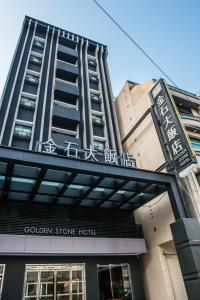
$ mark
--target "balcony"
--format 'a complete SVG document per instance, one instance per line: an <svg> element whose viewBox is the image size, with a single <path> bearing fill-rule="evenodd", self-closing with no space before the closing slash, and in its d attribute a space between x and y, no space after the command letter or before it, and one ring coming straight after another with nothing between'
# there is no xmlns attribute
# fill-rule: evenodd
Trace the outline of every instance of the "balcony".
<svg viewBox="0 0 200 300"><path fill-rule="evenodd" d="M59 132L54 128L52 128L52 137L53 141L59 146L64 147L67 145L63 142L69 142L73 143L78 144L78 149L80 146L80 140L74 136L60 132Z"/></svg>
<svg viewBox="0 0 200 300"><path fill-rule="evenodd" d="M72 83L76 83L78 76L79 73L78 68L77 66L69 64L65 62L61 61L57 61L56 72L56 76L58 79L65 80Z"/></svg>
<svg viewBox="0 0 200 300"><path fill-rule="evenodd" d="M72 64L76 64L76 63L78 59L78 52L75 50L68 47L62 45L58 45L57 56L58 59Z"/></svg>
<svg viewBox="0 0 200 300"><path fill-rule="evenodd" d="M180 104L186 107L188 107L196 109L200 107L200 98L195 95L196 94L190 93L188 92L177 88L170 85L169 86L169 87L173 97L176 104Z"/></svg>
<svg viewBox="0 0 200 300"><path fill-rule="evenodd" d="M195 130L200 131L200 117L192 115L188 115L183 113L180 113L182 121L182 122L186 128L197 129Z"/></svg>
<svg viewBox="0 0 200 300"><path fill-rule="evenodd" d="M104 120L103 121L102 117L96 116L92 116L92 121L93 125L97 126L102 127L105 125Z"/></svg>
<svg viewBox="0 0 200 300"><path fill-rule="evenodd" d="M76 49L77 42L72 40L65 37L60 36L59 39L59 44L66 47L73 49Z"/></svg>
<svg viewBox="0 0 200 300"><path fill-rule="evenodd" d="M80 113L78 110L71 108L70 108L60 105L54 103L53 108L53 119L56 119L58 122L63 124L64 125L65 123L69 125L72 124L73 124L77 125L80 120Z"/></svg>
<svg viewBox="0 0 200 300"><path fill-rule="evenodd" d="M57 100L66 103L74 105L76 105L76 103L79 97L79 90L78 86L65 82L58 80L56 80L55 83L55 91L54 96L55 100Z"/></svg>
<svg viewBox="0 0 200 300"><path fill-rule="evenodd" d="M15 139L16 138L17 139L29 141L31 138L31 131L32 131L31 127L20 125L16 125L14 131L13 135Z"/></svg>

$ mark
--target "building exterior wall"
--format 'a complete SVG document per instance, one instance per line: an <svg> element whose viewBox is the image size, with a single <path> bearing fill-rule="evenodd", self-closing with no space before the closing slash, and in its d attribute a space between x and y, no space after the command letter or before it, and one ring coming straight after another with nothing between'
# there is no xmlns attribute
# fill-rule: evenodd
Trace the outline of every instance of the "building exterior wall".
<svg viewBox="0 0 200 300"><path fill-rule="evenodd" d="M47 140L52 137L56 144L65 147L64 141L77 143L79 147L87 148L91 145L98 150L106 147L115 150L119 153L121 148L118 136L118 131L113 104L113 98L107 64L107 47L101 44L78 35L29 17L25 17L22 30L1 100L0 119L0 143L4 145L33 150L37 148L38 144ZM74 110L79 116L78 120L74 115ZM54 109L60 106L60 112Z"/></svg>
<svg viewBox="0 0 200 300"><path fill-rule="evenodd" d="M107 46L35 19L26 16L2 97L0 111L0 148L6 151L0 155L0 300L61 299L90 300L120 298L139 300L145 300L143 284L141 277L140 255L146 251L146 247L141 226L136 225L132 210L133 205L123 201L126 195L118 194L119 185L126 186L131 175L125 168L133 168L134 160L131 161L131 166L122 165L121 145L107 63ZM105 148L116 151L118 165L106 162L104 155ZM84 282L78 274L73 280L73 268L85 277ZM57 281L60 270L64 272L62 276L62 282ZM103 284L100 286L98 276L102 272ZM106 203L114 195L118 201L111 201ZM68 152L66 144L74 146ZM14 159L13 151L18 155L18 159ZM130 174L123 181L124 174ZM10 158L5 156L12 151ZM56 165L57 158L62 160ZM109 166L112 173L109 177ZM124 205L129 209L121 209ZM131 189L130 194L136 195ZM173 178L168 178L170 184ZM56 146L52 151L51 145Z"/></svg>
<svg viewBox="0 0 200 300"><path fill-rule="evenodd" d="M135 213L136 220L143 224L144 235L147 245L148 253L143 255L143 276L146 296L148 300L173 299L187 299L184 285L171 233L170 224L174 222L174 218L168 195L165 194L153 200L148 204L138 209ZM153 170L159 169L166 161L160 142L158 134L150 112L143 118L146 112L152 105L149 93L155 82L154 80L150 80L140 85L128 81L123 88L116 99L115 103L118 119L123 149L135 156L138 167ZM172 90L172 94L176 103L184 125L190 138L200 139L199 129L200 125L198 103L199 99L193 95L189 95ZM190 217L199 218L200 206L200 190L196 175L199 173L199 153L197 149L197 166L188 176L183 179L179 178L180 185ZM184 115L181 111L181 105L191 109L192 116ZM184 99L183 104L179 105L180 99ZM176 274L176 284L174 284L174 274ZM164 166L161 171L166 172ZM170 244L170 254L168 249Z"/></svg>

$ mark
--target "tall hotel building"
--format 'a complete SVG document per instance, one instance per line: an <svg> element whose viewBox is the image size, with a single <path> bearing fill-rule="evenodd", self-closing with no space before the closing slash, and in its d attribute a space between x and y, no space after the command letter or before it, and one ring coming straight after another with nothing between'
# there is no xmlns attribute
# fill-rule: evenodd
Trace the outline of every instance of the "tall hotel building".
<svg viewBox="0 0 200 300"><path fill-rule="evenodd" d="M47 141L50 136L57 145L64 145L65 140L76 143L82 148L86 148L90 145L102 149L106 147L119 151L118 134L113 107L113 99L107 65L107 47L66 31L26 17L3 95L0 117L1 144L8 146L32 150L36 150L37 142Z"/></svg>
<svg viewBox="0 0 200 300"><path fill-rule="evenodd" d="M168 192L176 220L188 216L174 175L142 170L136 168L134 159L127 152L122 154L106 58L107 54L107 47L99 43L26 16L2 97L0 114L0 300L106 300L110 299L145 300L140 268L140 256L147 251L141 227L135 223L133 211L164 192Z"/></svg>

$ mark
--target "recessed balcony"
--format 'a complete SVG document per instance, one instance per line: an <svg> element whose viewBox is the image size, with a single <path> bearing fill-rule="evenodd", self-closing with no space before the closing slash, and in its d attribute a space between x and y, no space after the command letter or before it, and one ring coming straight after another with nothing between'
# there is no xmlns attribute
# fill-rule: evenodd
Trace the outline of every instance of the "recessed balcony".
<svg viewBox="0 0 200 300"><path fill-rule="evenodd" d="M55 88L54 99L62 102L74 105L76 105L77 101L79 97L79 87L73 84L68 83L60 80L56 80L55 83Z"/></svg>
<svg viewBox="0 0 200 300"><path fill-rule="evenodd" d="M78 59L78 52L75 50L68 47L62 45L58 45L57 56L58 59L72 64L76 64L76 63Z"/></svg>
<svg viewBox="0 0 200 300"><path fill-rule="evenodd" d="M80 122L80 111L77 110L73 108L71 108L57 104L54 103L53 108L53 119L55 119L57 120L64 125L65 123L68 124L72 123L76 125L77 125L78 122Z"/></svg>
<svg viewBox="0 0 200 300"><path fill-rule="evenodd" d="M61 61L58 60L57 62L56 69L56 78L73 83L76 83L78 76L79 73L78 68L77 66Z"/></svg>
<svg viewBox="0 0 200 300"><path fill-rule="evenodd" d="M65 37L60 36L59 39L59 44L72 49L76 49L77 42L72 40Z"/></svg>
<svg viewBox="0 0 200 300"><path fill-rule="evenodd" d="M188 115L186 114L180 113L182 121L186 128L197 128L199 132L200 128L200 117L192 115Z"/></svg>

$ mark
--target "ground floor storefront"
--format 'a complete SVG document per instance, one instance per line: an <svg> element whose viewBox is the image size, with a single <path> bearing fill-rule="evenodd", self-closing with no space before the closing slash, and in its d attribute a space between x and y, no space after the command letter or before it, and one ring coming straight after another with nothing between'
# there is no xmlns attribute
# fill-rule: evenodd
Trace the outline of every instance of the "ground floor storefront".
<svg viewBox="0 0 200 300"><path fill-rule="evenodd" d="M81 257L65 256L60 257L20 256L2 256L0 259L0 268L2 272L1 276L2 280L2 300L64 300L91 300L98 299L102 300L115 299L122 299L127 300L138 299L144 299L143 287L140 275L140 266L139 259L135 256L120 256L116 257L110 256L101 256L91 257L85 256Z"/></svg>

